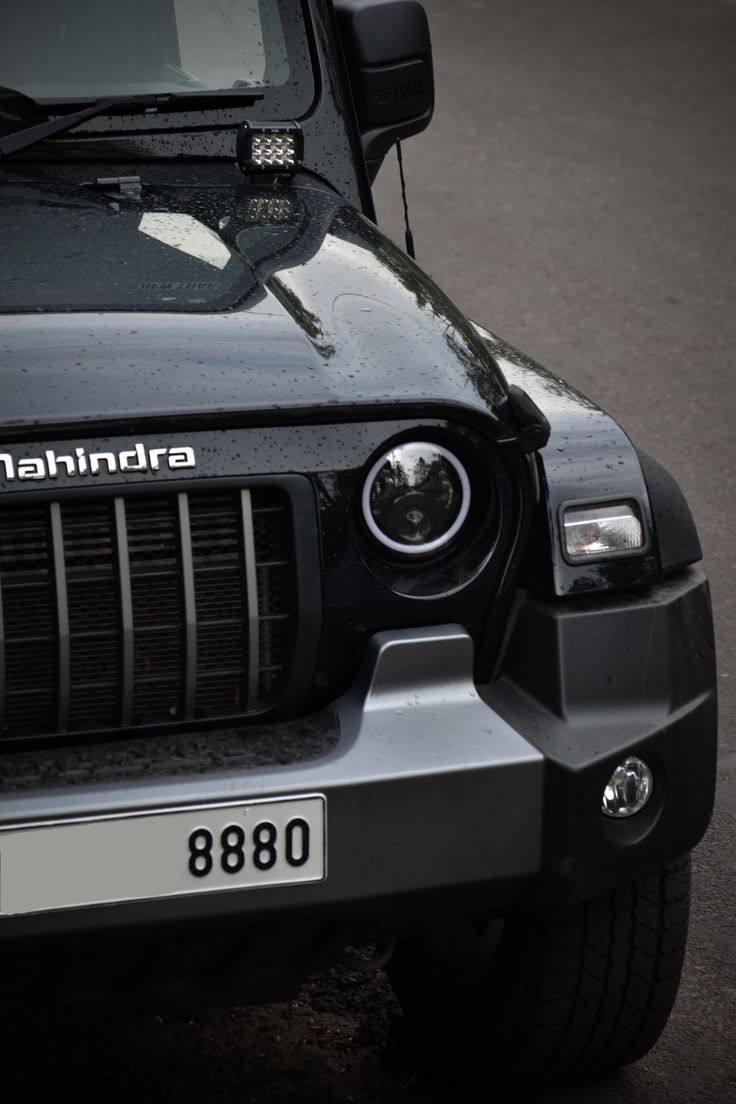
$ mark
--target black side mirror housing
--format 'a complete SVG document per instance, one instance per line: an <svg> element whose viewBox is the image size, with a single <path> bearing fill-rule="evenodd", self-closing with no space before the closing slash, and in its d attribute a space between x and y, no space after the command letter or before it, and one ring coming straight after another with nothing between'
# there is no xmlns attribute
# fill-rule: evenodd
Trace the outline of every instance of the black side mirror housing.
<svg viewBox="0 0 736 1104"><path fill-rule="evenodd" d="M395 142L420 132L428 126L434 110L434 82L430 36L426 14L419 0L334 0L334 10L347 67L364 154L371 176L375 175L382 159Z"/></svg>

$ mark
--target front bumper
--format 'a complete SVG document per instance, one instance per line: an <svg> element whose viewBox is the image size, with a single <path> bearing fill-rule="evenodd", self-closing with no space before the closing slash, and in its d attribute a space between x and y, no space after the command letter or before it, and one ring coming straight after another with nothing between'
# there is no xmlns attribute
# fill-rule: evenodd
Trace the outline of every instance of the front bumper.
<svg viewBox="0 0 736 1104"><path fill-rule="evenodd" d="M327 754L295 763L155 776L5 793L0 801L0 831L25 823L313 793L326 797L328 874L324 882L149 900L0 918L0 941L156 925L342 915L370 918L380 930L399 930L415 905L419 918L431 919L437 906L489 911L576 900L639 875L692 848L705 830L712 806L715 769L715 704L712 633L707 582L693 571L637 597L526 604L516 625L502 678L480 690L473 682L473 642L460 626L382 633L373 638L356 685L326 715L337 740ZM655 796L645 811L627 822L610 822L599 813L603 788L617 762L632 751L644 755L655 770Z"/></svg>

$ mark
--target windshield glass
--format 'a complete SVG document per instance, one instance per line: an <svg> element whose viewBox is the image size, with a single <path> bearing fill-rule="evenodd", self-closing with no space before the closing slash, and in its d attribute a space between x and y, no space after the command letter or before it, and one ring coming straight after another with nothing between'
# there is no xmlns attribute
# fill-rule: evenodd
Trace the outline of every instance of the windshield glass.
<svg viewBox="0 0 736 1104"><path fill-rule="evenodd" d="M0 0L0 83L48 104L122 95L157 94L254 87L261 89L301 86L302 96L312 94L304 88L308 57L299 0Z"/></svg>

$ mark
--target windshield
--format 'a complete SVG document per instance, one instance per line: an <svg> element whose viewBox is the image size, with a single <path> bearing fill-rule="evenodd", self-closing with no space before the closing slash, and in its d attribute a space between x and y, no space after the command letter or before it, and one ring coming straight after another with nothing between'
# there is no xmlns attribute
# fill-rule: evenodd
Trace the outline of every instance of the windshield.
<svg viewBox="0 0 736 1104"><path fill-rule="evenodd" d="M0 85L18 90L46 104L129 95L162 94L238 88L282 89L299 86L308 106L311 86L299 68L308 70L308 57L299 0L0 0Z"/></svg>

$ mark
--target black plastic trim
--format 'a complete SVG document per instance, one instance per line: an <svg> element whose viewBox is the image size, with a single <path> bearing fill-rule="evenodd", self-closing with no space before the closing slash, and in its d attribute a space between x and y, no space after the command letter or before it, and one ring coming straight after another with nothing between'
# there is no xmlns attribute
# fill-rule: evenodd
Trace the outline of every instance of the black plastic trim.
<svg viewBox="0 0 736 1104"><path fill-rule="evenodd" d="M708 583L698 569L690 569L671 580L634 595L610 595L560 600L527 597L516 622L501 677L481 690L482 697L545 756L545 803L541 874L528 886L521 903L555 906L592 897L679 858L697 844L708 825L714 802L717 733L715 650ZM601 812L602 793L615 767L630 754L640 755L654 769L654 795L643 811L629 820L612 821Z"/></svg>
<svg viewBox="0 0 736 1104"><path fill-rule="evenodd" d="M660 463L643 451L637 451L648 492L653 524L655 532L662 574L666 577L702 560L702 550L693 518L686 500L677 482Z"/></svg>

